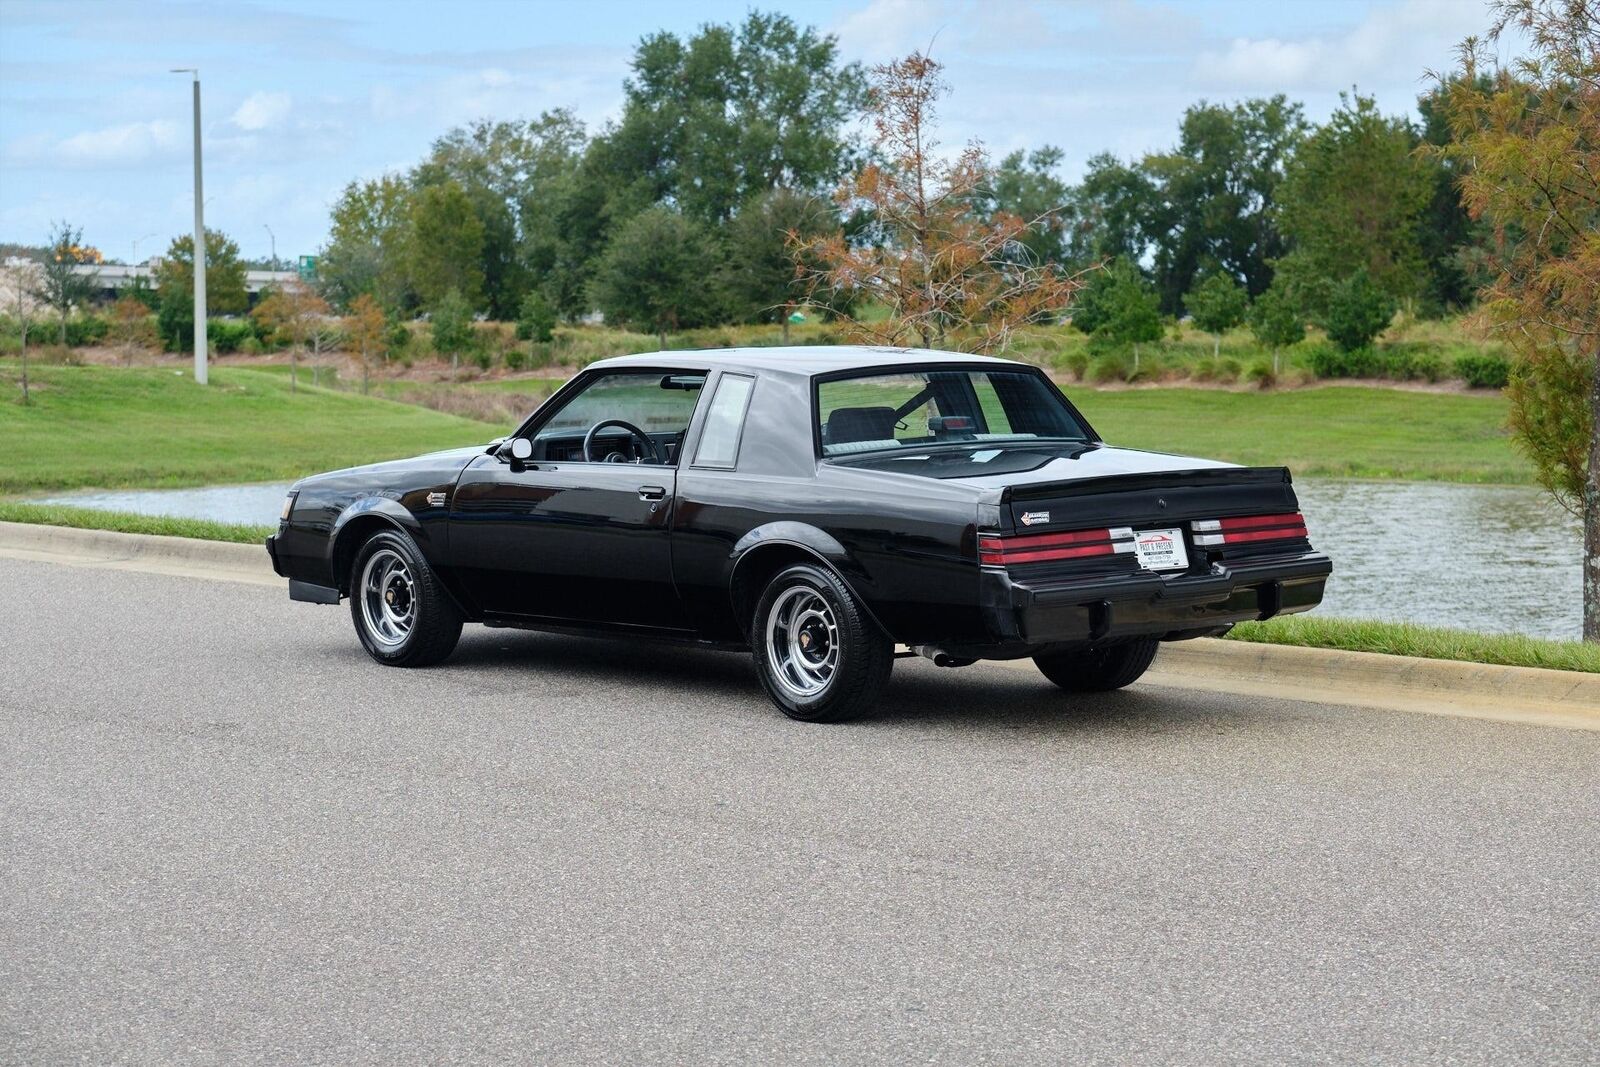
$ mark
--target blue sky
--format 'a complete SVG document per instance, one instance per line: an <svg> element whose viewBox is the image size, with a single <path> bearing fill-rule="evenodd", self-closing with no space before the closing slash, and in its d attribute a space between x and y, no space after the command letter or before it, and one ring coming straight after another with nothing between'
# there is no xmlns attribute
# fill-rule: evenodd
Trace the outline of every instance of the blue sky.
<svg viewBox="0 0 1600 1067"><path fill-rule="evenodd" d="M42 242L53 219L70 219L111 258L145 257L191 226L190 102L188 77L166 73L170 67L199 66L203 78L207 222L236 238L248 256L267 256L271 226L280 257L314 251L324 238L328 206L347 181L407 167L446 129L477 117L515 118L566 105L596 129L618 112L631 49L641 36L663 28L687 35L702 23L739 21L751 5L743 1L503 0L204 3L143 0L139 3L0 0L0 240ZM979 139L995 154L1051 142L1065 149L1069 178L1098 150L1129 156L1171 145L1183 108L1200 98L1225 101L1283 91L1321 120L1352 85L1375 96L1387 112L1411 112L1427 69L1449 66L1454 45L1488 21L1478 0L1278 0L1274 2L1115 0L776 0L761 5L838 35L843 57L873 63L933 42L953 91L942 107L941 140L948 146Z"/></svg>

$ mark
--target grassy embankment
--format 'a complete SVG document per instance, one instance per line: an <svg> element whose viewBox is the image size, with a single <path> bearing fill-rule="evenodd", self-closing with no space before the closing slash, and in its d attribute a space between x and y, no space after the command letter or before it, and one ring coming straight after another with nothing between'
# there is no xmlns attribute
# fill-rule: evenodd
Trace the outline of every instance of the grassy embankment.
<svg viewBox="0 0 1600 1067"><path fill-rule="evenodd" d="M222 523L202 520L106 511L90 508L0 500L0 522L16 522L73 528L180 537L204 540L258 544L275 529L271 526Z"/></svg>
<svg viewBox="0 0 1600 1067"><path fill-rule="evenodd" d="M1325 648L1467 662L1600 673L1600 645L1571 641L1544 640L1512 634L1488 634L1407 624L1300 615L1240 624L1228 635L1229 639L1282 645Z"/></svg>
<svg viewBox="0 0 1600 1067"><path fill-rule="evenodd" d="M32 368L33 404L17 404L17 364L0 361L0 386L7 398L0 406L0 495L86 487L173 487L289 479L322 470L482 442L504 432L504 428L409 405L306 386L292 395L283 376L249 369L220 367L212 370L210 387L197 389L185 373L167 369L51 366Z"/></svg>

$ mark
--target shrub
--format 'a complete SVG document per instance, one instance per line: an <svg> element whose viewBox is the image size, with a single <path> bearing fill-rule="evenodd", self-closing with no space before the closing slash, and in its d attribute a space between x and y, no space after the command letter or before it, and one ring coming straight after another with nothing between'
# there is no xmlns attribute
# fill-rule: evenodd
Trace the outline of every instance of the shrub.
<svg viewBox="0 0 1600 1067"><path fill-rule="evenodd" d="M433 309L430 320L432 345L436 353L442 356L452 356L469 351L476 339L476 335L470 307L457 291L451 289L437 303Z"/></svg>
<svg viewBox="0 0 1600 1067"><path fill-rule="evenodd" d="M69 347L80 347L97 344L109 334L110 324L104 317L86 314L68 319L66 323L66 342ZM47 329L59 337L59 323L48 324Z"/></svg>
<svg viewBox="0 0 1600 1067"><path fill-rule="evenodd" d="M254 323L247 320L207 319L206 334L209 347L217 354L229 354L239 351L246 341L257 341Z"/></svg>
<svg viewBox="0 0 1600 1067"><path fill-rule="evenodd" d="M1130 380L1133 372L1133 364L1131 354L1124 352L1111 352L1095 359L1090 365L1087 372L1088 380L1097 383Z"/></svg>
<svg viewBox="0 0 1600 1067"><path fill-rule="evenodd" d="M1219 362L1216 377L1219 382L1231 383L1237 381L1243 372L1243 365L1238 359L1231 357L1223 357Z"/></svg>
<svg viewBox="0 0 1600 1067"><path fill-rule="evenodd" d="M385 333L385 340L388 353L396 357L407 350L413 338L411 330L404 321L396 321L389 325Z"/></svg>
<svg viewBox="0 0 1600 1067"><path fill-rule="evenodd" d="M472 353L471 359L481 371L488 371L493 363L493 353L489 348L479 344Z"/></svg>
<svg viewBox="0 0 1600 1067"><path fill-rule="evenodd" d="M540 291L532 290L522 300L516 325L516 336L518 340L545 343L552 339L557 317L554 309Z"/></svg>
<svg viewBox="0 0 1600 1067"><path fill-rule="evenodd" d="M1330 338L1345 352L1354 352L1367 348L1388 325L1396 310L1395 301L1374 284L1365 270L1360 270L1330 289L1326 314L1321 324Z"/></svg>
<svg viewBox="0 0 1600 1067"><path fill-rule="evenodd" d="M1247 380L1264 390L1276 384L1277 378L1270 360L1258 360L1252 364L1246 373Z"/></svg>
<svg viewBox="0 0 1600 1067"><path fill-rule="evenodd" d="M1307 354L1307 362L1318 378L1344 378L1375 377L1379 375L1380 363L1377 353L1371 348L1348 350L1323 344L1312 347Z"/></svg>
<svg viewBox="0 0 1600 1067"><path fill-rule="evenodd" d="M514 346L505 352L504 361L507 368L512 371L521 371L527 364L528 357L526 352L521 346Z"/></svg>
<svg viewBox="0 0 1600 1067"><path fill-rule="evenodd" d="M1075 381L1083 381L1090 365L1090 354L1085 350L1080 348L1066 354L1059 362L1059 366L1070 374Z"/></svg>
<svg viewBox="0 0 1600 1067"><path fill-rule="evenodd" d="M1511 368L1509 360L1500 355L1469 355L1457 358L1454 365L1455 373L1465 381L1468 386L1475 388L1503 389L1508 383Z"/></svg>

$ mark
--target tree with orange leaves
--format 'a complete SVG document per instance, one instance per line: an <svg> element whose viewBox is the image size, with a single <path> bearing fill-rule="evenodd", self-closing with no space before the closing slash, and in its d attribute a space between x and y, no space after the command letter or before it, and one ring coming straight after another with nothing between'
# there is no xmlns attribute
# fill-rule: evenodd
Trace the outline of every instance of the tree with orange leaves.
<svg viewBox="0 0 1600 1067"><path fill-rule="evenodd" d="M252 311L251 315L265 327L274 331L289 342L291 366L291 392L297 391L298 353L310 341L315 351L320 353L329 335L328 320L332 313L328 304L314 291L300 282L292 282L268 294Z"/></svg>
<svg viewBox="0 0 1600 1067"><path fill-rule="evenodd" d="M857 339L876 344L961 348L979 353L1004 349L1018 328L1064 312L1082 282L1053 264L1034 261L1020 241L1029 230L1048 221L1049 216L1030 220L1002 212L984 218L984 202L992 172L980 144L970 144L950 160L940 156L933 134L937 100L945 90L939 63L921 52L874 68L869 107L875 128L876 158L843 183L834 196L846 214L859 211L871 218L866 231L852 239L840 231L818 236L789 235L798 276L814 303L825 293L851 292L890 311L880 322L847 316L847 332Z"/></svg>
<svg viewBox="0 0 1600 1067"><path fill-rule="evenodd" d="M1484 313L1518 354L1508 389L1513 437L1534 462L1538 481L1584 521L1583 639L1600 642L1600 4L1594 0L1492 0L1490 42L1517 35L1529 42L1526 56L1509 63L1496 63L1470 38L1461 48L1465 71L1440 83L1454 139L1440 151L1463 162L1462 196L1469 213L1494 227L1488 252L1494 280L1482 291Z"/></svg>

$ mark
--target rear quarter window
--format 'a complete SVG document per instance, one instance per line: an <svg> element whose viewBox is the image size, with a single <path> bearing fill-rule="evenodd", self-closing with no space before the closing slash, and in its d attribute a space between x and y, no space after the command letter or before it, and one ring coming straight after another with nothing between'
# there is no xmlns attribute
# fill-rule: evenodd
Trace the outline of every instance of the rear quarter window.
<svg viewBox="0 0 1600 1067"><path fill-rule="evenodd" d="M730 468L736 466L745 418L754 383L752 376L725 374L719 378L707 412L705 425L696 448L693 464L698 466Z"/></svg>

